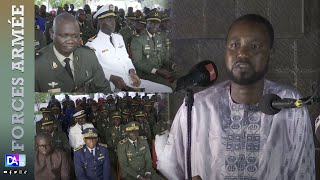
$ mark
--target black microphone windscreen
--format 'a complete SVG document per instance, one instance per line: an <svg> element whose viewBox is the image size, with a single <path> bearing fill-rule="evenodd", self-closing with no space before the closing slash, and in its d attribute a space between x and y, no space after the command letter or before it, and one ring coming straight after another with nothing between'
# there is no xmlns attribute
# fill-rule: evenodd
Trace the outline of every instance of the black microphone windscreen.
<svg viewBox="0 0 320 180"><path fill-rule="evenodd" d="M176 83L176 92L182 90L180 89L185 89L192 86L196 85L204 87L208 86L213 84L217 78L218 74L217 68L215 64L211 61L207 60L205 60L193 66L188 74L178 79Z"/></svg>
<svg viewBox="0 0 320 180"><path fill-rule="evenodd" d="M272 102L276 100L280 100L281 98L278 96L274 94L266 94L262 96L258 104L259 108L260 111L266 114L271 115L277 114L282 109L276 109L272 107Z"/></svg>

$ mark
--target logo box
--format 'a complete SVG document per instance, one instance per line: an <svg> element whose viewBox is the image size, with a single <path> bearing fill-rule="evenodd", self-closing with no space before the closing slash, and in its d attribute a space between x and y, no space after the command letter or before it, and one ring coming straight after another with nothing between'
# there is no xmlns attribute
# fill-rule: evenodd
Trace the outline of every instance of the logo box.
<svg viewBox="0 0 320 180"><path fill-rule="evenodd" d="M24 154L6 154L5 157L5 167L22 167L26 166L26 155Z"/></svg>

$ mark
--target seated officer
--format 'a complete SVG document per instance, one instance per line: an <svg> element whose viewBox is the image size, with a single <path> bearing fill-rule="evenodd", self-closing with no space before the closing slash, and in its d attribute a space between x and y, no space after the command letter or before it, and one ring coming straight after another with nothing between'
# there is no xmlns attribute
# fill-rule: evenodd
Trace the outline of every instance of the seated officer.
<svg viewBox="0 0 320 180"><path fill-rule="evenodd" d="M127 134L128 138L126 138L119 142L117 149L117 153L120 165L120 171L121 175L125 180L138 179L142 179L146 180L156 175L152 167L152 162L148 143L145 136L139 136L139 123L134 121L129 123L125 126L125 130Z"/></svg>
<svg viewBox="0 0 320 180"><path fill-rule="evenodd" d="M69 135L69 142L71 147L75 149L75 148L79 147L79 146L84 144L83 138L82 135L83 130L84 130L87 128L94 128L94 126L90 123L86 123L86 114L84 114L84 110L82 110L73 115L73 116L76 122L76 124L70 128Z"/></svg>
<svg viewBox="0 0 320 180"><path fill-rule="evenodd" d="M98 139L98 134L96 128L86 128L82 133L85 144L86 145L82 145L74 150L74 158L75 170L76 176L78 180L82 179L89 180L111 180L109 153L106 144L97 143Z"/></svg>
<svg viewBox="0 0 320 180"><path fill-rule="evenodd" d="M52 142L55 148L60 149L66 153L68 155L72 154L71 153L71 149L69 144L68 139L65 133L61 131L55 131L54 128L54 123L53 119L47 119L42 122L42 127L43 131L48 133L50 134L52 138Z"/></svg>
<svg viewBox="0 0 320 180"><path fill-rule="evenodd" d="M135 114L135 119L138 123L140 125L140 129L139 134L141 136L146 136L148 140L148 142L151 142L152 138L152 135L151 128L147 120L146 119L146 113L143 111L137 111Z"/></svg>

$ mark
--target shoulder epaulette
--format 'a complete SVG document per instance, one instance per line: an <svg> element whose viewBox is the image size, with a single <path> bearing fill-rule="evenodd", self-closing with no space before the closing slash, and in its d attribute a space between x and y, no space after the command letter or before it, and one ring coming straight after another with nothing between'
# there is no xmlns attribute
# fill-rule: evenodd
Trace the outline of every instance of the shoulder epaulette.
<svg viewBox="0 0 320 180"><path fill-rule="evenodd" d="M100 146L108 147L107 144L99 143Z"/></svg>
<svg viewBox="0 0 320 180"><path fill-rule="evenodd" d="M80 147L74 149L74 152L78 151L78 150L82 149L83 145L78 146Z"/></svg>
<svg viewBox="0 0 320 180"><path fill-rule="evenodd" d="M147 137L145 136L138 136L142 139L147 139Z"/></svg>
<svg viewBox="0 0 320 180"><path fill-rule="evenodd" d="M141 35L137 34L134 36L138 37Z"/></svg>
<svg viewBox="0 0 320 180"><path fill-rule="evenodd" d="M81 45L81 47L95 51L97 51L95 49L89 46L83 45Z"/></svg>
<svg viewBox="0 0 320 180"><path fill-rule="evenodd" d="M88 39L89 42L91 42L98 36L96 35Z"/></svg>
<svg viewBox="0 0 320 180"><path fill-rule="evenodd" d="M124 144L127 140L128 142L128 138L126 138L122 140L118 143L120 144Z"/></svg>

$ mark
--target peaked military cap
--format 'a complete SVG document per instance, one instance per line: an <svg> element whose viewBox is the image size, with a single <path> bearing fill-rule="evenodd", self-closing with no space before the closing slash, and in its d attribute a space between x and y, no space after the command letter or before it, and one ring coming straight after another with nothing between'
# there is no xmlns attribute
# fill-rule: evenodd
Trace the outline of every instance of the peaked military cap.
<svg viewBox="0 0 320 180"><path fill-rule="evenodd" d="M73 115L74 118L77 119L85 117L85 115L84 110L82 110L78 112Z"/></svg>
<svg viewBox="0 0 320 180"><path fill-rule="evenodd" d="M135 13L128 13L125 17L126 19L135 20L136 18L136 17Z"/></svg>
<svg viewBox="0 0 320 180"><path fill-rule="evenodd" d="M114 17L116 16L113 10L114 10L114 6L111 4L107 4L103 6L95 13L96 14L92 17L95 18L101 19L103 18L110 17Z"/></svg>
<svg viewBox="0 0 320 180"><path fill-rule="evenodd" d="M122 113L122 114L127 115L128 115L132 112L128 109L124 109Z"/></svg>
<svg viewBox="0 0 320 180"><path fill-rule="evenodd" d="M145 19L148 21L157 21L161 22L161 21L160 17L161 19L160 14L158 11L152 11L147 14Z"/></svg>
<svg viewBox="0 0 320 180"><path fill-rule="evenodd" d="M83 137L86 138L90 139L91 138L97 138L98 136L98 131L94 128L87 128L83 130L82 133Z"/></svg>
<svg viewBox="0 0 320 180"><path fill-rule="evenodd" d="M145 117L146 115L144 111L137 111L135 114L136 117Z"/></svg>
<svg viewBox="0 0 320 180"><path fill-rule="evenodd" d="M50 113L52 111L48 108L43 107L43 108L40 109L40 112L43 113Z"/></svg>
<svg viewBox="0 0 320 180"><path fill-rule="evenodd" d="M135 121L133 121L125 125L125 130L128 131L135 131L139 130L139 123Z"/></svg>
<svg viewBox="0 0 320 180"><path fill-rule="evenodd" d="M121 118L121 113L119 111L115 111L111 114L111 118Z"/></svg>
<svg viewBox="0 0 320 180"><path fill-rule="evenodd" d="M162 13L161 20L162 21L170 20L169 19L169 15L166 13Z"/></svg>
<svg viewBox="0 0 320 180"><path fill-rule="evenodd" d="M41 124L43 126L53 124L53 120L48 118L45 118Z"/></svg>

